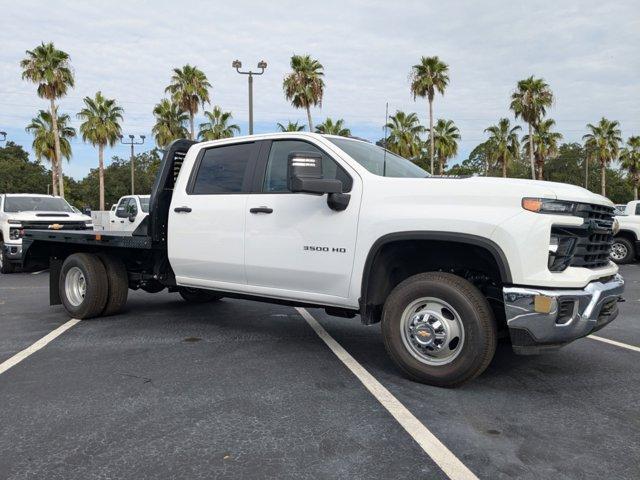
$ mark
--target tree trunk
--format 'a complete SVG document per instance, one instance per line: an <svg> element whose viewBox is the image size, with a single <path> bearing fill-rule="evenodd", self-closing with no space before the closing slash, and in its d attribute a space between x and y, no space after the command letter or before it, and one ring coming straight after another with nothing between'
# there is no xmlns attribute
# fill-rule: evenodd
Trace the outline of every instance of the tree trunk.
<svg viewBox="0 0 640 480"><path fill-rule="evenodd" d="M530 122L528 126L529 134L529 140L528 138L529 146L529 155L531 167L531 173L532 179L536 179L535 172L534 158L533 143L533 127L531 123Z"/></svg>
<svg viewBox="0 0 640 480"><path fill-rule="evenodd" d="M638 185L636 182L634 185L634 200L638 201Z"/></svg>
<svg viewBox="0 0 640 480"><path fill-rule="evenodd" d="M503 178L506 178L507 176L507 163L505 158L503 158L502 161L502 168Z"/></svg>
<svg viewBox="0 0 640 480"><path fill-rule="evenodd" d="M601 194L602 196L606 196L606 163L603 161L601 161Z"/></svg>
<svg viewBox="0 0 640 480"><path fill-rule="evenodd" d="M544 162L544 158L540 157L538 160L538 180L544 180L543 176Z"/></svg>
<svg viewBox="0 0 640 480"><path fill-rule="evenodd" d="M439 162L438 160L439 166L439 175L443 175L444 173L444 163L445 163L443 158L439 158Z"/></svg>
<svg viewBox="0 0 640 480"><path fill-rule="evenodd" d="M430 160L431 174L434 174L434 143L433 120L433 100L429 98L429 116L430 134L429 132L430 140Z"/></svg>
<svg viewBox="0 0 640 480"><path fill-rule="evenodd" d="M52 126L54 135L55 155L57 160L57 164L56 168L57 172L59 188L59 195L64 198L64 181L62 169L61 153L59 133L58 129L57 116L54 99L52 98L50 101L50 111L52 122Z"/></svg>
<svg viewBox="0 0 640 480"><path fill-rule="evenodd" d="M191 140L195 140L194 118L194 114L193 112L189 112L190 120L190 138Z"/></svg>
<svg viewBox="0 0 640 480"><path fill-rule="evenodd" d="M308 120L308 124L309 132L313 132L313 127L311 115L309 106L307 106L306 109Z"/></svg>
<svg viewBox="0 0 640 480"><path fill-rule="evenodd" d="M58 170L57 162L55 158L51 158L51 167L52 185L52 189L51 191L52 195L57 196L58 194L58 183L57 168Z"/></svg>
<svg viewBox="0 0 640 480"><path fill-rule="evenodd" d="M103 159L104 149L104 145L100 144L98 147L99 152L99 210L104 212L105 208L104 198L105 196L104 181L104 163Z"/></svg>

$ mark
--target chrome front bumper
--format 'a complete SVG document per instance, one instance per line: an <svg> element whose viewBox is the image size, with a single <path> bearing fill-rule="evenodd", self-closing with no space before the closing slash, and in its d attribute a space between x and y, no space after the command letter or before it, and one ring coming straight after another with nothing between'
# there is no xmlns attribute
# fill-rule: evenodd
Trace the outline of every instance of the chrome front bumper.
<svg viewBox="0 0 640 480"><path fill-rule="evenodd" d="M596 281L589 284L583 289L570 290L564 289L550 289L530 287L504 287L503 292L506 318L514 350L518 353L537 353L542 350L553 349L598 330L616 318L618 311L617 305L624 290L624 279L617 274L606 282Z"/></svg>

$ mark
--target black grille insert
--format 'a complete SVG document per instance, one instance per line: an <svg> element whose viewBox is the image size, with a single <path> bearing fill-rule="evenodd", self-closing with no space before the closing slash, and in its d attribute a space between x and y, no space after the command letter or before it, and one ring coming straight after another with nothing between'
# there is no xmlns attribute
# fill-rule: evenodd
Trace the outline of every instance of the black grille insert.
<svg viewBox="0 0 640 480"><path fill-rule="evenodd" d="M614 211L613 207L589 204L578 204L574 215L584 218L583 225L576 227L552 226L552 235L557 236L560 243L569 242L573 244L571 249L566 252L562 252L565 265L570 266L590 268L597 268L606 266L609 262L609 256L613 239L613 231L612 231Z"/></svg>

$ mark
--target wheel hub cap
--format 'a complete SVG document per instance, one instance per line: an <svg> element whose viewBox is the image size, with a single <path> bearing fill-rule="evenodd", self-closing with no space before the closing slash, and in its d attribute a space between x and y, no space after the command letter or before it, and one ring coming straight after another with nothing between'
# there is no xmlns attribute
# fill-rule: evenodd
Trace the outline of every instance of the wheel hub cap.
<svg viewBox="0 0 640 480"><path fill-rule="evenodd" d="M65 279L65 292L67 300L74 306L77 307L83 303L86 293L86 280L84 274L78 267L72 267L67 273Z"/></svg>
<svg viewBox="0 0 640 480"><path fill-rule="evenodd" d="M456 310L447 303L439 299L431 298L423 298L413 302L405 309L401 323L402 339L409 352L422 363L433 365L439 365L448 363L454 360L460 352L464 338L464 330L462 322Z"/></svg>
<svg viewBox="0 0 640 480"><path fill-rule="evenodd" d="M611 254L612 258L617 259L615 260L620 260L626 256L627 254L627 250L625 246L623 244L619 243L614 243L612 247Z"/></svg>

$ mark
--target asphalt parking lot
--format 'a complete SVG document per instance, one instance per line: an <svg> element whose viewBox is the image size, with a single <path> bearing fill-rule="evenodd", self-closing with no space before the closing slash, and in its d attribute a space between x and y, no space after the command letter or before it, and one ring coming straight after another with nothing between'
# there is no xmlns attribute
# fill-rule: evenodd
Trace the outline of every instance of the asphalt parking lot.
<svg viewBox="0 0 640 480"><path fill-rule="evenodd" d="M79 322L39 350L0 374L0 479L181 478L447 478L443 470L341 361L294 308L236 300L204 305L188 305L177 294L132 292L125 312L119 316ZM458 389L442 389L414 383L402 377L385 353L378 326L364 327L357 319L330 318L319 310L308 310L318 323L478 478L571 479L634 479L640 476L640 351L588 338L577 341L557 353L534 357L515 356L507 345L500 345L493 363L482 376ZM0 275L0 365L70 320L62 307L48 307L48 272ZM632 346L640 346L640 265L622 267L628 286L619 318L597 335Z"/></svg>

